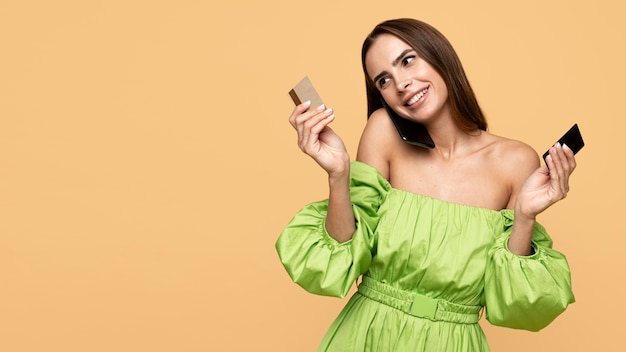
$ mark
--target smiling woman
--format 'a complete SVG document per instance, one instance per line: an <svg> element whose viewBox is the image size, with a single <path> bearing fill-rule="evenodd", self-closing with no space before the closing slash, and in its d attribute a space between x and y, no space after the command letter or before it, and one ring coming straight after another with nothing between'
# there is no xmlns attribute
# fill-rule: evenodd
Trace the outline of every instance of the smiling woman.
<svg viewBox="0 0 626 352"><path fill-rule="evenodd" d="M566 146L554 145L547 160L548 167L540 167L537 153L526 144L489 133L486 122L458 58L449 42L433 27L415 19L397 19L381 23L368 35L363 45L362 60L367 89L369 118L362 135L356 160L352 162L341 139L327 126L335 119L333 110L325 106L313 107L307 102L296 106L289 119L298 136L298 145L328 173L329 199L305 206L285 228L276 244L281 261L294 281L312 293L344 297L357 279L361 277L358 289L328 331L319 347L319 351L488 351L489 347L478 323L481 310L485 308L487 320L495 325L537 331L548 325L574 301L568 264L564 255L552 249L552 242L542 225L536 222L537 215L567 195L570 177L576 165L573 152ZM424 148L406 143L399 138L389 114L424 126L435 143L434 148Z"/></svg>
<svg viewBox="0 0 626 352"><path fill-rule="evenodd" d="M364 41L361 58L366 77L366 85L368 100L368 115L381 107L380 93L376 85L380 83L380 74L369 80L366 68L366 54L370 53L370 47L379 41L375 40L381 35L389 35L404 43L408 47L394 62L396 67L408 55L412 57L419 54L419 59L424 61L439 74L450 91L451 98L450 103L452 109L456 112L453 117L459 119L455 122L467 132L476 129L487 130L487 122L477 101L474 93L464 71L460 60L448 40L437 30L424 22L411 20L402 20L379 24Z"/></svg>

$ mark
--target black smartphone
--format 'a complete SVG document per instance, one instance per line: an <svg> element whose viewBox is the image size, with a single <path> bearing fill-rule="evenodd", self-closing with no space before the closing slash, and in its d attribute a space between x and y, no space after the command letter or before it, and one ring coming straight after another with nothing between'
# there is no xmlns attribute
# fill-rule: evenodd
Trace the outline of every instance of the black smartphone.
<svg viewBox="0 0 626 352"><path fill-rule="evenodd" d="M424 125L402 117L387 105L385 101L381 99L382 103L395 126L402 140L413 145L414 145L431 149L435 147L435 145L426 128Z"/></svg>
<svg viewBox="0 0 626 352"><path fill-rule="evenodd" d="M575 154L582 149L585 145L579 128L577 124L574 124L557 142L562 145L564 144L568 146L573 152ZM549 148L543 155L544 163L546 158L549 154Z"/></svg>

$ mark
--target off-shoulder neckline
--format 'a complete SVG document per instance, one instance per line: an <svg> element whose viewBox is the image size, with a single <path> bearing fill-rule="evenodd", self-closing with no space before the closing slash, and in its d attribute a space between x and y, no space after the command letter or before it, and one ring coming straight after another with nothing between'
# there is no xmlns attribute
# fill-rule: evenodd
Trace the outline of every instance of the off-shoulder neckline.
<svg viewBox="0 0 626 352"><path fill-rule="evenodd" d="M374 167L364 162L355 160L352 164L359 164L365 166L377 175L378 178L384 182L388 189L397 192L402 193L407 195L425 199L444 204L448 204L457 207L465 208L470 209L475 209L488 212L499 213L506 213L510 212L512 214L513 210L511 209L505 208L498 210L483 207L448 201L418 193L393 187L389 181L383 177L381 173Z"/></svg>

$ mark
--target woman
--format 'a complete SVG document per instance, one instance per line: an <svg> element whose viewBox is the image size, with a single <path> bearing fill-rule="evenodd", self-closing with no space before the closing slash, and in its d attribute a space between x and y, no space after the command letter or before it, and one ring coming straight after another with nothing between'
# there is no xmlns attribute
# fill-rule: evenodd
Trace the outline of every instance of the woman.
<svg viewBox="0 0 626 352"><path fill-rule="evenodd" d="M364 41L362 53L370 116L361 138L356 159L352 162L341 140L328 125L335 118L332 109L303 104L296 107L289 119L298 134L298 146L328 173L329 199L305 206L291 221L278 239L276 246L281 260L293 280L312 293L344 297L358 277L363 275L356 292L330 328L319 347L319 351L489 351L488 344L478 322L483 306L488 321L497 325L536 331L546 326L574 301L566 257L551 248L553 243L542 226L536 222L536 216L568 193L568 180L576 165L573 153L567 146L556 145L551 148L546 167L541 167L537 153L526 144L491 134L458 58L446 38L429 25L413 19L398 19L380 23ZM424 125L436 145L431 149L415 146L400 139L382 100L397 115Z"/></svg>

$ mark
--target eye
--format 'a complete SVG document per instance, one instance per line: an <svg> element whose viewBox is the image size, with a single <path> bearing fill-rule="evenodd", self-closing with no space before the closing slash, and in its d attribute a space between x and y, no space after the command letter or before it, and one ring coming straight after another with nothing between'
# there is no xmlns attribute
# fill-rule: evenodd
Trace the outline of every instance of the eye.
<svg viewBox="0 0 626 352"><path fill-rule="evenodd" d="M415 55L411 55L403 58L402 62L403 66L405 66L409 64L415 60L416 56Z"/></svg>
<svg viewBox="0 0 626 352"><path fill-rule="evenodd" d="M387 77L381 77L377 82L377 86L378 84L379 88L384 88L384 86L391 80Z"/></svg>

